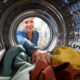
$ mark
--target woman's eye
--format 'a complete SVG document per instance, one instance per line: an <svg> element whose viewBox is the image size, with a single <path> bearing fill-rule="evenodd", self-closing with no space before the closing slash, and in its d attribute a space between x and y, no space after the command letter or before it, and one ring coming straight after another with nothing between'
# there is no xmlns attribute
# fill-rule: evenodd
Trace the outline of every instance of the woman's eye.
<svg viewBox="0 0 80 80"><path fill-rule="evenodd" d="M28 22L25 22L26 25Z"/></svg>
<svg viewBox="0 0 80 80"><path fill-rule="evenodd" d="M33 21L29 21L32 23L33 23Z"/></svg>

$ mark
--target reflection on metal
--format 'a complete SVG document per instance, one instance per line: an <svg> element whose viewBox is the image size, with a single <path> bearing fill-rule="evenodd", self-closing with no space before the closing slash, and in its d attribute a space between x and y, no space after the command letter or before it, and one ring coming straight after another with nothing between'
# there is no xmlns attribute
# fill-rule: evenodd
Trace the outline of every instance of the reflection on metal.
<svg viewBox="0 0 80 80"><path fill-rule="evenodd" d="M6 51L6 49L0 49L0 63L1 61L3 56Z"/></svg>
<svg viewBox="0 0 80 80"><path fill-rule="evenodd" d="M0 50L2 47L0 42L0 44Z"/></svg>
<svg viewBox="0 0 80 80"><path fill-rule="evenodd" d="M3 0L3 3L6 3L7 1L8 0Z"/></svg>
<svg viewBox="0 0 80 80"><path fill-rule="evenodd" d="M58 32L58 39L57 43L56 48L62 46L60 45L65 45L66 41L66 34L67 36L66 32L66 28L64 20L62 16L57 9L53 6L48 4L49 3L44 2L45 6L46 5L55 13L59 20L61 24L61 26L58 25L58 27L56 27L55 21L54 21L52 25L55 26L55 28L59 28L58 29L59 33ZM52 43L49 47L51 52L53 49L51 48L55 48L54 43L56 43L52 41ZM62 31L60 31L60 28L62 28ZM56 41L56 37L55 40L53 41ZM55 34L56 35L57 37L57 34ZM58 23L57 22L57 24L58 24ZM61 42L62 42L62 43L61 44ZM54 24L55 24L55 25L54 25Z"/></svg>

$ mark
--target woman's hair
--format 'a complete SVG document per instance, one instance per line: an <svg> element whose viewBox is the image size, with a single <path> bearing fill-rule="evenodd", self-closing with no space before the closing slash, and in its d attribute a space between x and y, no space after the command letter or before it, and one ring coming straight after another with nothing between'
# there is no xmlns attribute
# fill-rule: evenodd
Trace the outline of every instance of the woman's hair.
<svg viewBox="0 0 80 80"><path fill-rule="evenodd" d="M26 19L28 19L26 18L22 20L22 22ZM28 17L28 18L32 18L33 17ZM34 16L33 18L35 18Z"/></svg>

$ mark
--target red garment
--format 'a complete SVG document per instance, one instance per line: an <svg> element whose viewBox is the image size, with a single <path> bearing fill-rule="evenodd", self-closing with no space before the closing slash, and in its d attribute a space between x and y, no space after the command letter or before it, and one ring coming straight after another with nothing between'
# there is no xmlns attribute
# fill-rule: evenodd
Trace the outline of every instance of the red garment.
<svg viewBox="0 0 80 80"><path fill-rule="evenodd" d="M35 67L31 72L30 78L32 79L30 80L80 80L80 70L76 69L73 69L70 64L69 62L66 62L62 64L57 66L58 65L53 65L47 66L47 65L44 61L40 60L38 60Z"/></svg>

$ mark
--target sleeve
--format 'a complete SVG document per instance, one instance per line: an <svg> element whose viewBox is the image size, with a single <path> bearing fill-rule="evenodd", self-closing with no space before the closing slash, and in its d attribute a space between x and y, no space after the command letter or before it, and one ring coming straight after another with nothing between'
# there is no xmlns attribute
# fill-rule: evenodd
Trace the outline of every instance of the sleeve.
<svg viewBox="0 0 80 80"><path fill-rule="evenodd" d="M18 43L22 45L26 50L27 51L29 56L31 56L31 52L36 49L40 49L32 43L27 39L19 32L18 31L16 35L17 37Z"/></svg>
<svg viewBox="0 0 80 80"><path fill-rule="evenodd" d="M39 32L37 30L35 34L37 37L37 41L38 43L39 36Z"/></svg>

